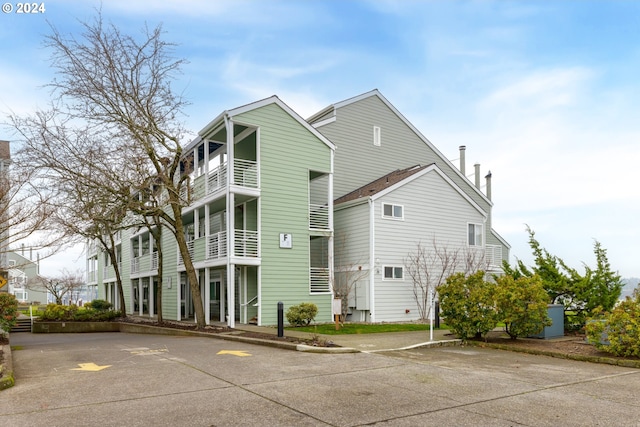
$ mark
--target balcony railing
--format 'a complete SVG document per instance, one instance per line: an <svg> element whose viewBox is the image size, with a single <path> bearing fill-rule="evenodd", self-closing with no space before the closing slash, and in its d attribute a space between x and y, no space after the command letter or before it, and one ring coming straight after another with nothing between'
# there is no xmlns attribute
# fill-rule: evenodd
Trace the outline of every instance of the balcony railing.
<svg viewBox="0 0 640 427"><path fill-rule="evenodd" d="M225 163L209 172L208 178L208 187L207 191L209 195L210 194L223 187L226 186L227 178L227 164Z"/></svg>
<svg viewBox="0 0 640 427"><path fill-rule="evenodd" d="M194 251L194 240L192 240L187 242L187 246L189 255L193 261ZM184 260L179 250L178 253L178 265L184 265Z"/></svg>
<svg viewBox="0 0 640 427"><path fill-rule="evenodd" d="M136 257L131 259L131 273L138 273L140 269L140 258L138 257Z"/></svg>
<svg viewBox="0 0 640 427"><path fill-rule="evenodd" d="M158 268L158 252L153 252L151 256L151 269L153 270L157 270Z"/></svg>
<svg viewBox="0 0 640 427"><path fill-rule="evenodd" d="M259 239L257 231L247 230L235 230L234 251L234 256L249 257L258 257L259 247Z"/></svg>
<svg viewBox="0 0 640 427"><path fill-rule="evenodd" d="M227 256L227 235L226 230L209 236L208 238L207 259L217 259L222 258Z"/></svg>
<svg viewBox="0 0 640 427"><path fill-rule="evenodd" d="M487 264L492 267L502 267L502 246L498 245L486 245L485 251Z"/></svg>
<svg viewBox="0 0 640 427"><path fill-rule="evenodd" d="M330 275L329 268L312 267L310 270L310 293L325 293L330 292Z"/></svg>
<svg viewBox="0 0 640 427"><path fill-rule="evenodd" d="M328 205L310 204L309 207L309 225L310 229L319 229L324 230L329 229L329 209Z"/></svg>
<svg viewBox="0 0 640 427"><path fill-rule="evenodd" d="M249 160L241 159L234 159L234 183L241 186L245 187L254 188L258 188L258 171L257 162Z"/></svg>

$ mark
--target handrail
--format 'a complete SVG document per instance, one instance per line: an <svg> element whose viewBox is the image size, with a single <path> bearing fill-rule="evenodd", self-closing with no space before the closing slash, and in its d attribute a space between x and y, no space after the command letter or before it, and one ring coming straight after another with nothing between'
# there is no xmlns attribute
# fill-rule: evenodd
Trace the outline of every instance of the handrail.
<svg viewBox="0 0 640 427"><path fill-rule="evenodd" d="M245 307L258 298L257 294L256 296L255 296L249 301L243 304L240 305L244 307Z"/></svg>

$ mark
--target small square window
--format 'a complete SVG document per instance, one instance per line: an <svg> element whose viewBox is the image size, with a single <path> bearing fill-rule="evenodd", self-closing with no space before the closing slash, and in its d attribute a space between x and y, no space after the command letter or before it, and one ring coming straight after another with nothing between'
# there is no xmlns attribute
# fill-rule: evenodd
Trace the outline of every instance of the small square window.
<svg viewBox="0 0 640 427"><path fill-rule="evenodd" d="M384 266L384 279L387 280L402 280L403 278L403 267L388 266Z"/></svg>
<svg viewBox="0 0 640 427"><path fill-rule="evenodd" d="M403 219L403 205L383 204L383 218Z"/></svg>

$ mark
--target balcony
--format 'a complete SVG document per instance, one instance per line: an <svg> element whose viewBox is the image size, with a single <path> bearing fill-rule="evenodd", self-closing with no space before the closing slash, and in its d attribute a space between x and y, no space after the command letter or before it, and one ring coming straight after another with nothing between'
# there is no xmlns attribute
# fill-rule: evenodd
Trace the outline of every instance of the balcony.
<svg viewBox="0 0 640 427"><path fill-rule="evenodd" d="M189 255L192 260L193 260L194 254L194 246L195 242L196 241L192 240L187 242L187 246ZM178 265L184 265L184 261L182 255L181 256L179 249L178 252Z"/></svg>
<svg viewBox="0 0 640 427"><path fill-rule="evenodd" d="M502 264L502 246L498 245L486 245L485 253L487 265L494 268L501 268Z"/></svg>
<svg viewBox="0 0 640 427"><path fill-rule="evenodd" d="M310 280L310 293L326 293L330 292L330 273L329 268L312 267L309 274Z"/></svg>
<svg viewBox="0 0 640 427"><path fill-rule="evenodd" d="M329 209L328 205L310 204L309 207L309 228L313 230L329 230Z"/></svg>
<svg viewBox="0 0 640 427"><path fill-rule="evenodd" d="M218 259L223 258L227 256L227 235L226 230L218 233L208 236L207 245L207 259Z"/></svg>
<svg viewBox="0 0 640 427"><path fill-rule="evenodd" d="M239 186L251 188L258 188L258 169L256 161L241 159L234 159L234 183Z"/></svg>
<svg viewBox="0 0 640 427"><path fill-rule="evenodd" d="M234 251L234 256L245 257L258 257L259 251L259 237L257 231L247 230L235 230Z"/></svg>
<svg viewBox="0 0 640 427"><path fill-rule="evenodd" d="M227 178L227 165L226 163L222 165L209 172L207 185L207 194L211 194L217 190L226 186Z"/></svg>

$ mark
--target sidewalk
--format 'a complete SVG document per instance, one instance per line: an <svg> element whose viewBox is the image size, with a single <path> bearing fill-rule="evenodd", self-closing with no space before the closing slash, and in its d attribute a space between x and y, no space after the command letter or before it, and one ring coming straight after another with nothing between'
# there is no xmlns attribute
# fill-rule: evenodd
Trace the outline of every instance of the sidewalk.
<svg viewBox="0 0 640 427"><path fill-rule="evenodd" d="M450 334L448 330L433 330L433 342L430 342L430 331L392 332L361 334L351 334L329 335L316 334L284 329L284 336L304 338L309 338L316 335L321 340L328 342L332 342L341 348L349 348L364 352L375 352L395 350L429 346L436 346L459 345L460 341ZM277 328L273 327L266 327L251 325L236 325L235 329L277 335Z"/></svg>

